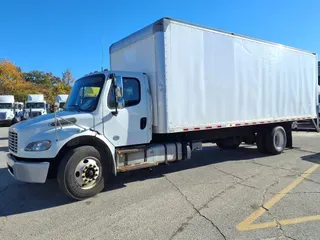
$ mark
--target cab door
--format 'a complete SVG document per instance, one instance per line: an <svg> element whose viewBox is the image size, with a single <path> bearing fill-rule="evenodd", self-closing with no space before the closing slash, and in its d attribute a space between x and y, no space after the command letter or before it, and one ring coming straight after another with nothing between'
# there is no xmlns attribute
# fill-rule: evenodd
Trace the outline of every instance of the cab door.
<svg viewBox="0 0 320 240"><path fill-rule="evenodd" d="M107 103L105 116L103 117L104 133L105 137L116 147L143 144L149 143L151 140L152 128L151 130L152 121L151 98L147 76L143 74L135 74L131 73L129 74L122 74L123 84L123 90L124 108L116 110L115 94L111 79L108 80L107 89L108 89L107 96Z"/></svg>

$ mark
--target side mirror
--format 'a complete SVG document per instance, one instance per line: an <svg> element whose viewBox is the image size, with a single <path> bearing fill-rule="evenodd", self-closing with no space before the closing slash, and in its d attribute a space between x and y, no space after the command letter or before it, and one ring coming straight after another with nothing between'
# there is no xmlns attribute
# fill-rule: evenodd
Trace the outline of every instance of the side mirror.
<svg viewBox="0 0 320 240"><path fill-rule="evenodd" d="M54 104L54 111L57 111L59 108L59 104L60 103L56 102Z"/></svg>
<svg viewBox="0 0 320 240"><path fill-rule="evenodd" d="M115 90L116 98L119 99L123 98L123 80L121 76L117 76L116 78L115 76Z"/></svg>
<svg viewBox="0 0 320 240"><path fill-rule="evenodd" d="M121 99L118 99L117 104L117 108L119 109L123 109L125 106L125 102L123 98L119 98Z"/></svg>

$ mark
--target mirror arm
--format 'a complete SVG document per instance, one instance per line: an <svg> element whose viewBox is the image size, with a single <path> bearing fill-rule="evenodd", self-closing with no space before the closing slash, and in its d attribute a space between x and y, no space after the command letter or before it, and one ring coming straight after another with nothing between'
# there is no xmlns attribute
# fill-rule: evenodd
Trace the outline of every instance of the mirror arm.
<svg viewBox="0 0 320 240"><path fill-rule="evenodd" d="M116 88L115 79L114 77L112 81L113 85L112 88L113 86L114 95L115 107L115 111L114 111L111 113L115 116L119 115L118 114L117 99L115 90Z"/></svg>

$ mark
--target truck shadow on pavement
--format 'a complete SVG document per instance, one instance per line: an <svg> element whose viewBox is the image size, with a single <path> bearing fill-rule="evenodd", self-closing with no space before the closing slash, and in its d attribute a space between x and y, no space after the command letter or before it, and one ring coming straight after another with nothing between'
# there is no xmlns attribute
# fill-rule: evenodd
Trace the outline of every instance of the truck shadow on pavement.
<svg viewBox="0 0 320 240"><path fill-rule="evenodd" d="M215 146L211 146L209 147L203 147L203 150L199 152L194 152L192 155L192 159L173 162L169 163L168 165L162 164L158 166L151 169L143 169L120 174L116 177L112 178L112 183L105 189L108 191L121 188L126 187L126 184L132 182L143 181L154 178L160 178L167 174L206 166L224 162L233 161L238 161L251 160L263 157L267 157L269 155L261 154L254 146L253 148L241 147L236 150L221 150Z"/></svg>
<svg viewBox="0 0 320 240"><path fill-rule="evenodd" d="M311 162L316 164L320 164L320 153L312 153L312 154L304 156L300 159Z"/></svg>
<svg viewBox="0 0 320 240"><path fill-rule="evenodd" d="M56 180L49 180L44 184L31 184L18 182L11 177L6 168L0 168L0 217L36 211L57 207L75 202L63 195L59 188ZM258 152L256 148L245 148L241 147L237 150L227 151L220 150L212 146L210 147L204 147L203 151L193 153L193 159L170 163L169 166L165 165L160 165L152 169L143 169L120 174L116 177L111 178L104 192L106 192L126 187L126 183L142 181L154 178L160 178L167 174L205 166L228 161L251 160L255 158L265 157L267 156Z"/></svg>

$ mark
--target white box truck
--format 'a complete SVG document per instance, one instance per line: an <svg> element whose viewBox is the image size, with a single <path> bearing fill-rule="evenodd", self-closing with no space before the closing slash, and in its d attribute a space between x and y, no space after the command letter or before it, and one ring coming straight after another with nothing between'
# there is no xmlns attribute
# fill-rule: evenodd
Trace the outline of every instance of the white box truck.
<svg viewBox="0 0 320 240"><path fill-rule="evenodd" d="M58 111L62 111L65 105L65 104L67 101L69 95L67 94L61 94L57 95L57 96L55 100L55 103L59 105Z"/></svg>
<svg viewBox="0 0 320 240"><path fill-rule="evenodd" d="M236 149L242 142L256 143L259 151L268 154L279 154L287 147L292 147L291 123L298 119L311 119L316 117L317 93L317 56L312 53L277 44L219 31L167 18L164 18L113 44L110 48L111 70L89 74L77 80L74 84L64 111L32 119L13 126L9 129L9 139L8 170L16 179L27 182L44 183L48 176L57 178L59 185L63 192L72 198L81 200L93 196L102 190L108 176L132 170L190 158L193 151L202 149L202 142L213 142L223 149Z"/></svg>
<svg viewBox="0 0 320 240"><path fill-rule="evenodd" d="M27 97L26 108L25 106L25 111L28 115L29 118L37 117L38 116L47 114L46 102L44 99L44 95L42 94L29 94Z"/></svg>
<svg viewBox="0 0 320 240"><path fill-rule="evenodd" d="M12 95L0 95L0 125L10 125L12 120L13 119L15 115L14 108L14 96Z"/></svg>

